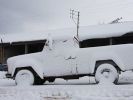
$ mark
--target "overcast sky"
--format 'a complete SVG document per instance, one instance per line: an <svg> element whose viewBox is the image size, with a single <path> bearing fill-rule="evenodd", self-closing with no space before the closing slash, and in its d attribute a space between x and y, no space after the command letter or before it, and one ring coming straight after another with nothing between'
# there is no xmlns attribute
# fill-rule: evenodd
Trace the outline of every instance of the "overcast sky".
<svg viewBox="0 0 133 100"><path fill-rule="evenodd" d="M75 25L69 16L70 16L70 8L73 9L80 11L80 26L94 25L96 24L107 23L119 17L123 17L123 21L133 21L133 0L0 0L0 33L11 33L38 32L42 32L46 30L64 28L70 27L74 27Z"/></svg>

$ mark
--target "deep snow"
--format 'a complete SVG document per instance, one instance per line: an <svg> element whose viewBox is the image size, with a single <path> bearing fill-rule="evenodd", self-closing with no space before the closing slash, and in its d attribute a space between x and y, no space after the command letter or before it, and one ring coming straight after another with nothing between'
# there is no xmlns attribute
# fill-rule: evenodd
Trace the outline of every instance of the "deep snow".
<svg viewBox="0 0 133 100"><path fill-rule="evenodd" d="M0 100L133 100L133 72L129 71L131 72L126 72L121 74L120 77L119 83L118 85L108 84L104 85L100 84L95 84L95 82L94 78L90 77L83 77L78 80L72 80L66 81L62 79L56 79L54 83L50 83L46 82L44 85L36 86L28 86L24 87L20 86L16 86L14 81L10 79L6 79L4 75L4 72L0 73Z"/></svg>

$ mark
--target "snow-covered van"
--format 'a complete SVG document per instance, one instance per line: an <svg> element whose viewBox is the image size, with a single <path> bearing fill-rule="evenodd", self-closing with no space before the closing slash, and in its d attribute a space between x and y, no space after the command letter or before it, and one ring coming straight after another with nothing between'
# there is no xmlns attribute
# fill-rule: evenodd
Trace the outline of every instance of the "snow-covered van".
<svg viewBox="0 0 133 100"><path fill-rule="evenodd" d="M78 79L79 77L88 76L95 76L95 79L97 83L101 82L104 78L105 79L113 83L117 83L119 76L119 75L122 71L133 70L133 25L132 21L127 23L123 23L111 24L105 25L93 26L89 28L80 28L79 35L78 39L75 37L70 39L60 38L56 39L52 37L49 37L46 42L44 48L41 52L36 53L28 54L12 57L7 60L8 68L8 72L7 77L11 77L11 78L15 79L16 84L42 84L46 81L52 82L57 78L62 78L67 80L70 79Z"/></svg>

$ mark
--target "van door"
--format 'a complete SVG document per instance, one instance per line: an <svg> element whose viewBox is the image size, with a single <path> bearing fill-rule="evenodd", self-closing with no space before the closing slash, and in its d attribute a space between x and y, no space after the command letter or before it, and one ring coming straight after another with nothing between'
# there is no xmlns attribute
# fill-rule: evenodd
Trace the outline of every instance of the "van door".
<svg viewBox="0 0 133 100"><path fill-rule="evenodd" d="M44 74L48 76L57 76L70 75L75 74L76 59L77 58L73 56L71 51L73 50L68 46L67 47L67 43L66 42L58 41L54 41L54 43L52 49L53 50L45 50L46 52L44 54Z"/></svg>

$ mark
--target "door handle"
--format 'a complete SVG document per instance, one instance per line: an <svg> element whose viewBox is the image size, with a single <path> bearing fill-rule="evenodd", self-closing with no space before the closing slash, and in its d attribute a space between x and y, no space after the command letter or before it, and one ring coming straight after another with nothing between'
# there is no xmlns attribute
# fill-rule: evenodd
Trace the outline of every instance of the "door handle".
<svg viewBox="0 0 133 100"><path fill-rule="evenodd" d="M66 60L75 59L78 57L74 57L70 56L67 58L66 59Z"/></svg>

